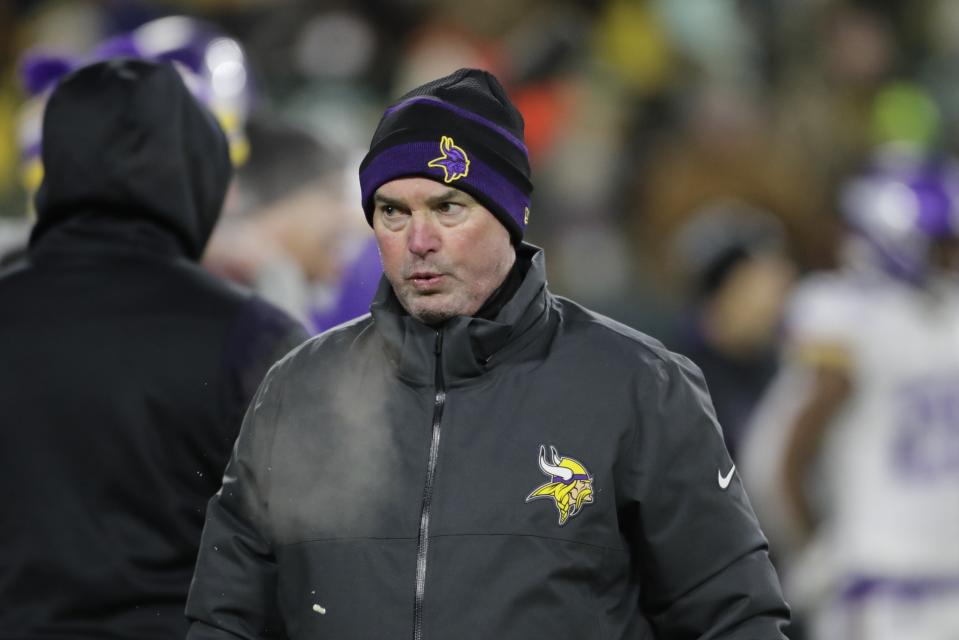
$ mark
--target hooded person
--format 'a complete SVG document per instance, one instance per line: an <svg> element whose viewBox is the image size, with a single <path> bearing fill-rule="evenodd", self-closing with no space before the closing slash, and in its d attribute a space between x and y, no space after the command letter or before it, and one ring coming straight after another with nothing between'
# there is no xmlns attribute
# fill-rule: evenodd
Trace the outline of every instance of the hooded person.
<svg viewBox="0 0 959 640"><path fill-rule="evenodd" d="M232 171L226 138L213 116L191 94L172 65L133 59L112 59L81 68L62 78L45 107L42 142L43 180L36 197L37 218L25 257L0 273L0 404L3 408L0 448L2 570L0 574L0 636L23 638L103 637L180 638L187 632L183 611L208 498L215 492L248 402L269 365L307 336L292 319L251 294L221 282L196 264L217 220Z"/></svg>
<svg viewBox="0 0 959 640"><path fill-rule="evenodd" d="M532 188L520 115L495 77L481 70L463 69L411 91L386 110L359 171L364 209L374 232L385 271L369 314L313 338L281 360L265 378L241 431L220 492L211 500L187 610L190 640L249 638L375 638L527 640L531 638L710 638L716 640L781 640L788 613L762 535L725 447L701 374L695 366L647 336L548 291L543 250L523 242Z"/></svg>

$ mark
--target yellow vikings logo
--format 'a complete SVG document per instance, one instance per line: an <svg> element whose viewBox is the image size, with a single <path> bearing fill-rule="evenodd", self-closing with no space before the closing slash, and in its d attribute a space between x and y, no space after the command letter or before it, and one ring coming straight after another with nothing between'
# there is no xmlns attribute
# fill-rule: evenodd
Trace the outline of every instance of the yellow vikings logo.
<svg viewBox="0 0 959 640"><path fill-rule="evenodd" d="M441 156L428 162L426 165L432 168L441 168L444 173L444 182L449 183L467 176L469 168L470 161L465 151L461 148L455 145L453 139L448 136L442 136L440 146Z"/></svg>
<svg viewBox="0 0 959 640"><path fill-rule="evenodd" d="M542 498L552 499L559 513L559 526L565 525L569 518L576 516L585 505L593 502L592 477L580 462L572 458L559 456L556 449L550 445L550 456L548 460L545 446L541 444L539 456L539 467L544 474L550 477L551 481L533 490L526 499L527 503L535 499Z"/></svg>

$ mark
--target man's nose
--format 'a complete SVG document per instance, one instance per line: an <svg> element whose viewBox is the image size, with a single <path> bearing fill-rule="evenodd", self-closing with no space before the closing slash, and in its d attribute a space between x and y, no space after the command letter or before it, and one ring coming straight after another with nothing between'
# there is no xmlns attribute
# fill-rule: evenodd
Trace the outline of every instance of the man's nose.
<svg viewBox="0 0 959 640"><path fill-rule="evenodd" d="M436 221L432 219L429 213L421 213L416 212L411 216L410 227L410 232L407 239L408 248L411 253L421 257L438 250L440 246L440 236Z"/></svg>

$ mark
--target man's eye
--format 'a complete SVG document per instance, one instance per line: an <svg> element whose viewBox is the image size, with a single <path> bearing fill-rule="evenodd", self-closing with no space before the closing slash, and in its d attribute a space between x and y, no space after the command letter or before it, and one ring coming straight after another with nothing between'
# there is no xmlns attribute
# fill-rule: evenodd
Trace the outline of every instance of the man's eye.
<svg viewBox="0 0 959 640"><path fill-rule="evenodd" d="M389 205L381 205L380 209L382 214L385 216L390 217L397 213L396 207Z"/></svg>
<svg viewBox="0 0 959 640"><path fill-rule="evenodd" d="M461 204L454 202L443 202L437 206L437 210L443 213L451 213L458 212L462 208Z"/></svg>

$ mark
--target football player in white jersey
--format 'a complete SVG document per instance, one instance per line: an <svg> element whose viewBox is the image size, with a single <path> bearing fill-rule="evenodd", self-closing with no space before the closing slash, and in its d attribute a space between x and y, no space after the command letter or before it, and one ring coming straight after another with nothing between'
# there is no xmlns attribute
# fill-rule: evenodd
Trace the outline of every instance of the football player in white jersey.
<svg viewBox="0 0 959 640"><path fill-rule="evenodd" d="M782 370L757 409L740 463L757 511L783 564L792 605L809 613L811 640L959 640L959 279L959 169L950 162L896 152L879 155L869 170L847 183L841 204L848 227L843 249L843 268L835 273L809 277L798 286L788 307Z"/></svg>

